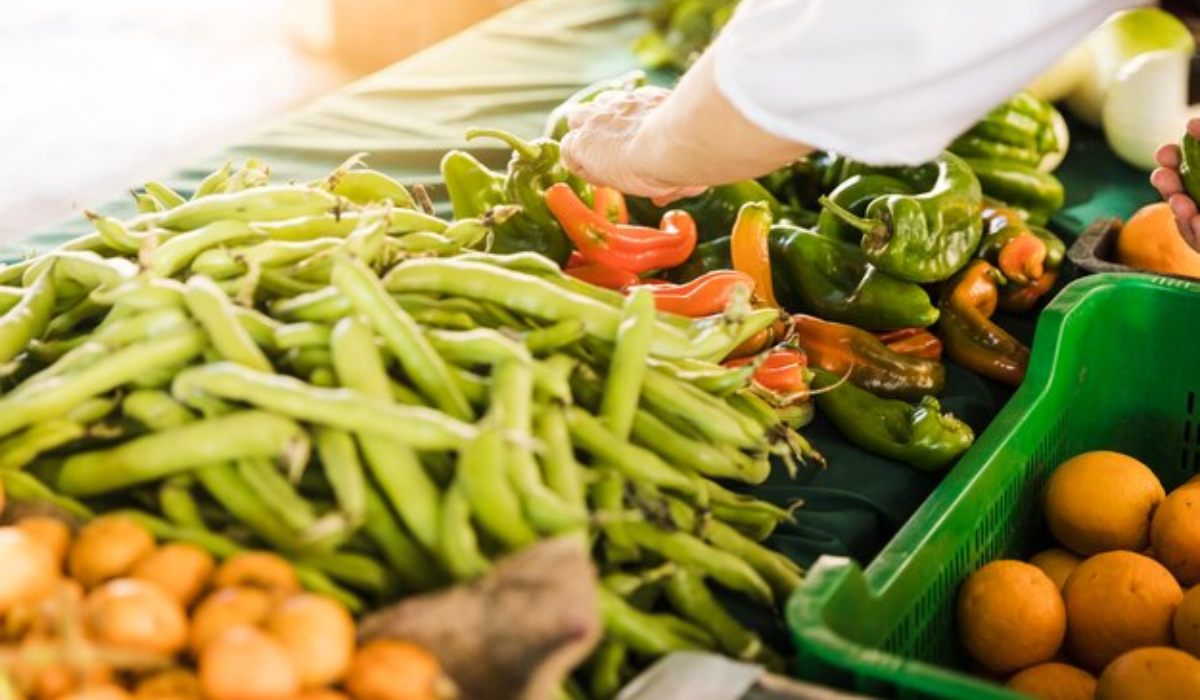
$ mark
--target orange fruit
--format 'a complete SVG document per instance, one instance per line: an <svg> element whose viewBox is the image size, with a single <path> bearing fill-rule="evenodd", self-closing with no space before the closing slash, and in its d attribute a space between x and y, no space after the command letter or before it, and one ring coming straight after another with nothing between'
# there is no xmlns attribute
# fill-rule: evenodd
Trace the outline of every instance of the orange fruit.
<svg viewBox="0 0 1200 700"><path fill-rule="evenodd" d="M1200 582L1200 485L1188 484L1175 490L1156 508L1151 525L1151 542L1155 557L1172 572L1183 586L1190 586Z"/></svg>
<svg viewBox="0 0 1200 700"><path fill-rule="evenodd" d="M1014 560L1000 560L985 565L970 576L963 585L958 596L958 626L961 637L969 653L984 667L995 672L1007 673L1049 660L1058 650L1064 638L1066 619L1063 601L1057 586L1037 566Z"/></svg>
<svg viewBox="0 0 1200 700"><path fill-rule="evenodd" d="M1094 697L1097 681L1090 673L1071 665L1059 662L1049 662L1028 668L1011 677L1005 685L1010 689L1043 700L1090 700Z"/></svg>
<svg viewBox="0 0 1200 700"><path fill-rule="evenodd" d="M1180 700L1200 697L1200 661L1183 651L1165 647L1145 647L1125 653L1109 664L1099 678L1096 696L1097 700Z"/></svg>
<svg viewBox="0 0 1200 700"><path fill-rule="evenodd" d="M1116 256L1119 261L1134 268L1156 272L1196 277L1200 277L1200 255L1189 246L1180 233L1170 206L1165 202L1160 201L1143 207L1132 215L1118 234L1116 246Z"/></svg>
<svg viewBox="0 0 1200 700"><path fill-rule="evenodd" d="M1082 561L1081 557L1067 550L1059 548L1044 550L1030 558L1029 563L1041 569L1057 586L1061 590L1069 576Z"/></svg>
<svg viewBox="0 0 1200 700"><path fill-rule="evenodd" d="M1166 497L1162 485L1150 469L1135 459L1115 452L1097 451L1079 455L1063 463L1050 477L1044 502L1046 520L1053 535L1064 546L1084 556L1112 550L1142 551L1149 542L1150 519L1155 507Z"/></svg>
<svg viewBox="0 0 1200 700"><path fill-rule="evenodd" d="M1176 610L1173 620L1173 631L1176 645L1194 656L1200 657L1200 586L1192 588L1185 593Z"/></svg>
<svg viewBox="0 0 1200 700"><path fill-rule="evenodd" d="M1140 554L1116 550L1093 556L1079 565L1069 578L1063 591L1067 618L1067 648L1072 657L1086 669L1099 671L1118 656L1137 647L1170 645L1172 638L1172 626L1175 610L1183 595L1178 583L1161 564Z"/></svg>

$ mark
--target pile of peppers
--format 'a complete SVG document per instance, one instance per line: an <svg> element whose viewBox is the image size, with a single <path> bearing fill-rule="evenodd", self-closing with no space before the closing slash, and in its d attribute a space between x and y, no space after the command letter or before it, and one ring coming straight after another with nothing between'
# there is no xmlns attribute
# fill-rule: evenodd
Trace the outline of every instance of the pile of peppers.
<svg viewBox="0 0 1200 700"><path fill-rule="evenodd" d="M630 90L646 83L646 74L637 71L582 88L548 118L543 137L530 142L497 130L474 129L467 138L495 138L513 151L505 173L491 170L463 150L447 154L441 168L457 217L484 217L498 210L490 249L497 252L535 251L556 262L571 277L619 293L648 289L659 313L731 321L754 307L779 308L779 321L749 338L728 357L727 364L746 368L763 397L800 425L811 418L814 403L852 441L867 450L931 471L952 463L974 441L971 427L941 410L937 398L946 384L945 358L996 381L1016 386L1024 376L1030 350L993 322L995 312L1029 312L1056 284L1065 254L1064 244L1041 225L1062 203L1061 187L1049 172L1064 148L1052 106L1023 94L998 107L932 162L913 167L875 167L830 153L817 153L760 180L728 183L665 206L579 181L561 164L558 140L567 132L566 111L609 90ZM710 29L713 8L733 4L716 0L685 0L670 3L680 18L704 15Z"/></svg>

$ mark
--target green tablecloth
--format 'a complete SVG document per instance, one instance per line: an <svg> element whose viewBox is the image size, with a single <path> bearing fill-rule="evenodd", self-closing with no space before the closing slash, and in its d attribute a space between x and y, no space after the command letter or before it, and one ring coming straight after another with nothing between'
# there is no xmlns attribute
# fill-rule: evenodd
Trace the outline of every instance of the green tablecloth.
<svg viewBox="0 0 1200 700"><path fill-rule="evenodd" d="M436 186L439 157L448 149L466 146L461 134L470 125L496 126L530 137L540 132L545 114L578 87L636 67L629 45L645 29L640 0L530 0L434 47L302 109L230 149L167 178L168 184L186 192L223 160L260 156L274 168L277 181L319 178L352 153L367 150L370 163L408 182ZM781 530L773 543L806 565L821 553L846 554L867 562L925 498L939 478L866 454L849 445L820 417L806 433L828 459L829 467L795 484L778 473L756 493L780 502L802 497L807 505L797 512L797 525ZM1075 232L1097 215L1126 215L1152 195L1141 176L1115 161L1094 133L1080 131L1064 170L1071 204L1055 223ZM1007 391L951 366L944 405L981 431L1007 398ZM21 250L42 249L88 229L82 220L69 222L21 243ZM499 166L508 152L483 143L470 145L478 155ZM1027 340L1032 334L1031 319L1006 320L1007 324ZM121 216L133 213L127 197L100 209ZM131 183L112 183L117 193ZM803 76L797 76L796 89L803 89Z"/></svg>

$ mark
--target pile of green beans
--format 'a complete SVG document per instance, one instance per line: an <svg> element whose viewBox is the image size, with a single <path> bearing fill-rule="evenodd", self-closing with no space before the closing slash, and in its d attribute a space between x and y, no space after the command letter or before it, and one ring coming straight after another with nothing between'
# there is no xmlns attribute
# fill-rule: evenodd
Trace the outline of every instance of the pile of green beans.
<svg viewBox="0 0 1200 700"><path fill-rule="evenodd" d="M750 388L751 366L728 370L717 361L776 319L776 311L739 308L696 322L659 313L645 290L624 297L578 282L536 254L491 255L487 221L445 221L415 209L406 188L381 173L349 165L316 183L272 185L261 162L212 173L189 199L156 182L136 194L141 213L127 222L90 214L97 231L44 254L0 269L0 476L12 497L46 501L78 517L117 510L129 513L161 536L193 542L222 556L253 546L272 548L296 562L307 586L338 596L356 609L483 575L497 557L549 536L589 537L602 578L601 614L608 637L570 689L583 696L608 697L643 663L672 650L707 649L774 664L779 658L718 602L727 595L775 609L801 578L799 566L761 543L791 511L729 490L716 481L758 484L771 472L770 458L803 459L808 443Z"/></svg>

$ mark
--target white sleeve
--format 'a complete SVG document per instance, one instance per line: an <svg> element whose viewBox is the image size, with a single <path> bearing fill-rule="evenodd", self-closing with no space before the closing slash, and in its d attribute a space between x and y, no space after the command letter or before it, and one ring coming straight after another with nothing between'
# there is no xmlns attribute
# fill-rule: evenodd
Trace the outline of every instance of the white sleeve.
<svg viewBox="0 0 1200 700"><path fill-rule="evenodd" d="M990 109L1027 84L1117 9L1142 3L1129 0L809 0L744 0L713 45L717 87L744 117L774 135L876 164L914 164L928 161Z"/></svg>

